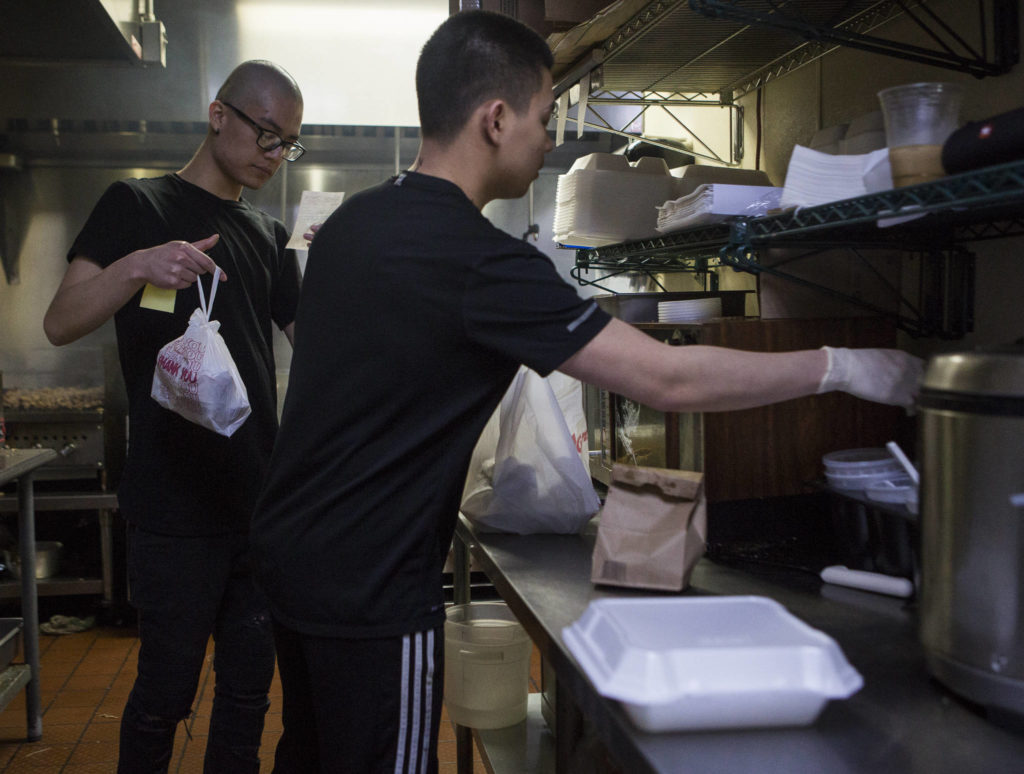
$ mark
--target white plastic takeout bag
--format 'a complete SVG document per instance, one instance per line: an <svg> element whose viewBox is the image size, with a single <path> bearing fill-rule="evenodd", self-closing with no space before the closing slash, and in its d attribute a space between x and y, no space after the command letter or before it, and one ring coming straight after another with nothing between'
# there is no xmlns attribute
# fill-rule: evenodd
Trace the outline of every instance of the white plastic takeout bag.
<svg viewBox="0 0 1024 774"><path fill-rule="evenodd" d="M160 349L155 367L151 396L162 406L193 422L224 436L231 436L244 422L251 412L246 389L225 342L219 333L220 322L209 319L222 269L215 267L208 305L200 278L196 279L201 305L191 314L186 332Z"/></svg>
<svg viewBox="0 0 1024 774"><path fill-rule="evenodd" d="M460 511L483 530L522 534L545 533L565 534L578 533L600 507L600 500L594 489L586 461L586 421L582 406L582 387L579 381L555 371L545 378L522 365L475 449Z"/></svg>

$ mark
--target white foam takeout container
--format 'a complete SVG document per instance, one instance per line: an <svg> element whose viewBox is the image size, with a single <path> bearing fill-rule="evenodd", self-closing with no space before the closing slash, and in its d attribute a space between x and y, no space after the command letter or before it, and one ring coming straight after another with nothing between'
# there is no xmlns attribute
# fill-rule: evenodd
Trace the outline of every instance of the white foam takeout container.
<svg viewBox="0 0 1024 774"><path fill-rule="evenodd" d="M807 725L814 722L828 700L848 698L862 687L863 681L832 638L790 614L782 605L768 598L755 596L598 599L591 602L582 616L562 632L565 643L601 695L621 701L628 716L642 730L654 732Z"/></svg>

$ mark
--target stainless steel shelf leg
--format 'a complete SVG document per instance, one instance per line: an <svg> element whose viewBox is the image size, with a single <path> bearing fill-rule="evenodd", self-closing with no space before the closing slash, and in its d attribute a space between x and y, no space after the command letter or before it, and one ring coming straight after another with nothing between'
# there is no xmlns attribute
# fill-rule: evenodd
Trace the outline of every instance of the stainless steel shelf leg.
<svg viewBox="0 0 1024 774"><path fill-rule="evenodd" d="M103 604L107 609L113 606L113 553L112 514L110 510L100 508L98 516L100 530L101 568Z"/></svg>
<svg viewBox="0 0 1024 774"><path fill-rule="evenodd" d="M24 626L23 631L25 659L30 668L31 676L26 688L27 741L38 741L42 735L39 662L39 630L37 588L34 569L36 565L35 547L34 498L33 474L29 473L18 478L19 516L19 545L21 573L21 598Z"/></svg>
<svg viewBox="0 0 1024 774"><path fill-rule="evenodd" d="M453 600L455 604L465 604L470 602L471 583L470 578L470 565L469 546L456 534L453 543ZM456 769L459 774L473 774L473 742L472 729L455 724L456 748Z"/></svg>

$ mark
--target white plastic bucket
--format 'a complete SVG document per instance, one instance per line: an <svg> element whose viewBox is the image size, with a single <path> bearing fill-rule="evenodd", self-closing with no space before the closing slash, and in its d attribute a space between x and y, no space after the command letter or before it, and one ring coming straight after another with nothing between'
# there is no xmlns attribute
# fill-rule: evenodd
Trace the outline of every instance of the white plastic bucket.
<svg viewBox="0 0 1024 774"><path fill-rule="evenodd" d="M501 602L476 602L449 607L445 624L445 671L444 688L445 702L450 719L459 725L482 729L499 728L517 724L526 718L530 662L532 644L525 631L505 604Z"/></svg>

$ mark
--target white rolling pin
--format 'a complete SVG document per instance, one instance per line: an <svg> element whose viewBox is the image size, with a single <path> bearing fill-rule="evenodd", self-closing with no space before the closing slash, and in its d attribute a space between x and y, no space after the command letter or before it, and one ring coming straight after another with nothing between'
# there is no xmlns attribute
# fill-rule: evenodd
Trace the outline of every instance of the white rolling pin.
<svg viewBox="0 0 1024 774"><path fill-rule="evenodd" d="M831 566L823 569L820 574L823 581L830 583L892 596L907 598L913 594L913 583L908 579L860 570L852 570L844 566Z"/></svg>

